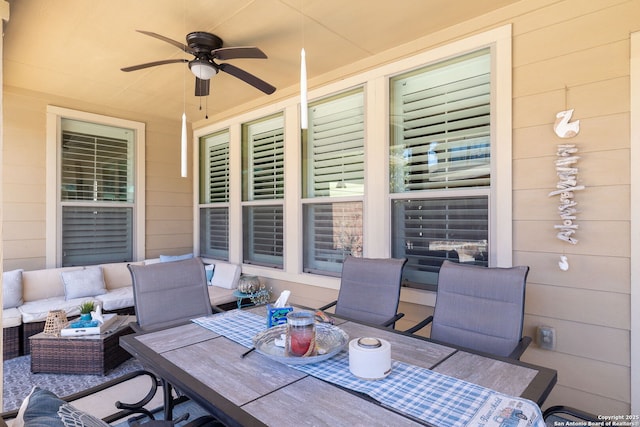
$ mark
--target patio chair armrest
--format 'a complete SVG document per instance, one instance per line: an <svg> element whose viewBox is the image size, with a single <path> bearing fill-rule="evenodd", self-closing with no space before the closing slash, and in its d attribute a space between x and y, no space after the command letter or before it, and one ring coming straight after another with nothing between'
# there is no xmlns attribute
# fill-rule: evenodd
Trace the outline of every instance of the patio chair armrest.
<svg viewBox="0 0 640 427"><path fill-rule="evenodd" d="M414 326L406 330L405 332L412 333L414 333L423 328L433 321L433 316L429 316Z"/></svg>
<svg viewBox="0 0 640 427"><path fill-rule="evenodd" d="M382 324L383 327L389 327L393 328L395 324L396 321L403 317L404 317L404 313L397 313L397 314L393 316L393 317Z"/></svg>
<svg viewBox="0 0 640 427"><path fill-rule="evenodd" d="M332 302L331 302L317 309L323 311L336 305L337 304L337 300Z"/></svg>
<svg viewBox="0 0 640 427"><path fill-rule="evenodd" d="M556 414L560 414L569 415L582 419L580 420L598 422L603 420L597 418L595 415L588 413L579 409L568 406L558 405L547 408L543 413L543 419L546 420L550 416Z"/></svg>
<svg viewBox="0 0 640 427"><path fill-rule="evenodd" d="M519 360L522 355L532 341L532 338L528 336L524 336L519 342L518 344L511 353L508 357L512 359Z"/></svg>

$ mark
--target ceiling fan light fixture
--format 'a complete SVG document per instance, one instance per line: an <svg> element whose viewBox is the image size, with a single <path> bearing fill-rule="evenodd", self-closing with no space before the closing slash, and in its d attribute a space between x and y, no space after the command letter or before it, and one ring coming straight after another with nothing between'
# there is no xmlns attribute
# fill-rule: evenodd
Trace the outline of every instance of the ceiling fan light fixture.
<svg viewBox="0 0 640 427"><path fill-rule="evenodd" d="M209 62L206 60L200 59L196 59L189 62L189 67L192 73L198 78L202 80L208 80L212 78L217 73L217 69Z"/></svg>

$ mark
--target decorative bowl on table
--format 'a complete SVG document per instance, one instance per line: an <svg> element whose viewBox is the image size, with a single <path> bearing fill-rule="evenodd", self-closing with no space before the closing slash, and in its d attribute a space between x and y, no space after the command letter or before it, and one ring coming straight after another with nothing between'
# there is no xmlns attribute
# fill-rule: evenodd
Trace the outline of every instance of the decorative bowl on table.
<svg viewBox="0 0 640 427"><path fill-rule="evenodd" d="M323 323L316 323L316 355L304 357L290 356L286 355L284 347L276 344L286 333L287 328L287 324L272 327L261 332L256 335L253 340L256 351L274 360L287 364L299 365L315 363L326 360L334 356L344 349L349 340L348 335L341 329L334 325Z"/></svg>
<svg viewBox="0 0 640 427"><path fill-rule="evenodd" d="M244 294L252 294L256 292L260 289L261 285L258 277L251 275L242 275L239 279L237 287L238 291Z"/></svg>

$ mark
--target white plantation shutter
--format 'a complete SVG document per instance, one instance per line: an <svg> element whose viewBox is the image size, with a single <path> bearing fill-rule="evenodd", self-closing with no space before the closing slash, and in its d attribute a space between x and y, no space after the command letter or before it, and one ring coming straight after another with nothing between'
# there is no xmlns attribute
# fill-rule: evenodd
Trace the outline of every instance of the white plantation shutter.
<svg viewBox="0 0 640 427"><path fill-rule="evenodd" d="M129 153L130 145L127 140L63 131L62 138L61 171L61 200L66 201L76 200L91 201L108 201L131 202L133 198L133 194L127 191L130 180L129 174L132 166L129 160Z"/></svg>
<svg viewBox="0 0 640 427"><path fill-rule="evenodd" d="M284 221L283 214L284 180L284 118L280 115L261 121L245 124L243 131L243 149L244 153L243 174L243 252L244 262L281 268L283 264ZM270 204L269 201L278 201Z"/></svg>
<svg viewBox="0 0 640 427"><path fill-rule="evenodd" d="M282 267L283 259L283 205L260 205L258 206L247 206L243 208L243 222L245 226L244 232L245 236L245 245L244 250L246 263L250 263L276 267Z"/></svg>
<svg viewBox="0 0 640 427"><path fill-rule="evenodd" d="M362 215L363 211L362 202L336 202L332 203L311 203L303 205L303 213L306 225L305 234L305 272L315 273L340 272L344 258L349 255L361 257L363 248Z"/></svg>
<svg viewBox="0 0 640 427"><path fill-rule="evenodd" d="M310 166L308 172L309 176L306 197L323 197L341 195L362 194L364 181L364 110L362 89L357 92L315 104L309 110L308 148L307 155ZM353 192L336 192L336 188L345 190L348 186Z"/></svg>
<svg viewBox="0 0 640 427"><path fill-rule="evenodd" d="M305 181L304 192L306 198L303 202L304 234L304 272L338 274L342 268L342 262L347 255L362 256L363 234L362 216L363 212L364 176L364 97L362 89L358 89L319 101L309 107L309 127L303 151L303 159ZM348 196L350 201L340 201Z"/></svg>
<svg viewBox="0 0 640 427"><path fill-rule="evenodd" d="M250 148L249 155L250 171L248 200L264 200L281 199L284 194L284 131L282 118L279 117L262 122L247 126L247 142Z"/></svg>
<svg viewBox="0 0 640 427"><path fill-rule="evenodd" d="M66 266L129 261L133 261L133 229L134 225L133 202L133 143L131 139L114 136L127 134L131 135L131 131L99 125L94 125L63 119L61 143L60 173L61 233L62 265Z"/></svg>
<svg viewBox="0 0 640 427"><path fill-rule="evenodd" d="M88 265L115 262L133 261L133 244L131 230L133 226L133 208L62 206L62 236L63 266Z"/></svg>
<svg viewBox="0 0 640 427"><path fill-rule="evenodd" d="M200 204L200 255L221 259L228 260L229 254L229 216L228 212L229 190L230 183L229 178L229 134L227 130L216 134L200 138L201 161L200 174L201 185Z"/></svg>
<svg viewBox="0 0 640 427"><path fill-rule="evenodd" d="M394 80L392 86L394 101L394 143L391 150L394 161L392 165L392 192L399 192L446 188L490 186L490 130L491 116L490 55L485 52L470 58L456 60L436 69Z"/></svg>
<svg viewBox="0 0 640 427"><path fill-rule="evenodd" d="M205 161L203 178L204 184L202 187L204 191L204 195L202 203L228 202L229 198L229 138L228 131L214 136L203 138L204 150L204 161Z"/></svg>
<svg viewBox="0 0 640 427"><path fill-rule="evenodd" d="M392 199L392 255L408 258L403 277L408 284L436 285L440 265L444 259L480 265L488 265L489 190L491 185L491 57L488 49L467 55L395 78L391 80L392 105L391 110L393 127L390 151L390 170L391 192L396 194ZM453 196L443 197L442 190ZM464 190L464 195L455 196L460 190Z"/></svg>

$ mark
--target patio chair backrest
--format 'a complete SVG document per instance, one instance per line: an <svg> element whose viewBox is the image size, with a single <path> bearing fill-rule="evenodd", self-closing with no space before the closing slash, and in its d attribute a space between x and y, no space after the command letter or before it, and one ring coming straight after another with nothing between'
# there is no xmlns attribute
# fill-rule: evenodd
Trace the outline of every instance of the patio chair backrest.
<svg viewBox="0 0 640 427"><path fill-rule="evenodd" d="M461 264L445 261L440 270L431 334L432 339L505 357L509 356L521 340L523 327L526 278L529 270L529 266L517 266L509 268L491 268Z"/></svg>
<svg viewBox="0 0 640 427"><path fill-rule="evenodd" d="M379 325L383 325L397 314L400 295L402 272L407 259L384 258L386 259L362 258L348 256L343 264L340 289L335 309L335 314L358 321Z"/></svg>
<svg viewBox="0 0 640 427"><path fill-rule="evenodd" d="M207 283L204 265L200 258L192 258L186 260L156 263L147 265L128 265L132 275L137 326L143 331L154 330L186 323L193 318L211 314L212 309L207 288Z"/></svg>

